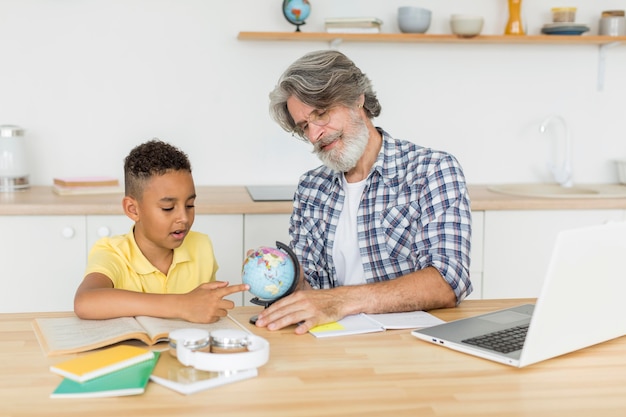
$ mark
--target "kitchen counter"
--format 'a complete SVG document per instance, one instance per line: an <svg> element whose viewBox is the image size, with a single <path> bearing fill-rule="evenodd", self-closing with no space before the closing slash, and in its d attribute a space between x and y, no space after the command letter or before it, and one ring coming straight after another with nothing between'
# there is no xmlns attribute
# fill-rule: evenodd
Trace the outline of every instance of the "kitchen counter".
<svg viewBox="0 0 626 417"><path fill-rule="evenodd" d="M122 194L59 196L54 194L51 186L34 186L27 190L5 193L0 193L0 215L108 215L123 214L121 204ZM586 209L626 209L626 198L555 198L525 197L501 194L490 191L487 185L469 185L472 211L499 210L541 210ZM196 214L291 214L292 205L291 201L257 202L252 200L244 186L197 186Z"/></svg>

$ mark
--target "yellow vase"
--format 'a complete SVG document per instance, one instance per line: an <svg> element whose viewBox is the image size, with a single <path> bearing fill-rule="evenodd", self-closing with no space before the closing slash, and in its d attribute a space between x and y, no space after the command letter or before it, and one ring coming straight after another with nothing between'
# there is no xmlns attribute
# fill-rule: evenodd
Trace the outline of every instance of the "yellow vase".
<svg viewBox="0 0 626 417"><path fill-rule="evenodd" d="M524 29L522 24L521 13L521 6L522 0L508 0L509 16L508 22L505 29L505 35L525 35Z"/></svg>

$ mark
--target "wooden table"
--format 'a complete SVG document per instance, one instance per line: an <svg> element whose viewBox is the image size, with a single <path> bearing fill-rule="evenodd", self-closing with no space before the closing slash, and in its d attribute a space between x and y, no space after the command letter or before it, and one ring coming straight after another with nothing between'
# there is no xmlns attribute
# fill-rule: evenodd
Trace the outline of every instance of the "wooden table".
<svg viewBox="0 0 626 417"><path fill-rule="evenodd" d="M292 328L275 332L251 328L256 333L268 339L271 345L270 361L259 370L259 377L186 396L150 382L144 395L101 399L50 399L49 395L61 379L48 371L49 365L66 357L44 357L31 327L33 317L62 315L62 313L48 314L0 314L0 416L61 416L65 417L132 416L261 416L284 417L307 416L531 416L535 417L550 416L626 416L626 337L611 341L522 369L513 368L442 348L413 338L408 330L395 330L378 333L323 339L317 339L310 335L295 336ZM446 321L523 303L530 300L466 300L456 309L435 310L431 312ZM243 323L260 307L238 307L232 315Z"/></svg>

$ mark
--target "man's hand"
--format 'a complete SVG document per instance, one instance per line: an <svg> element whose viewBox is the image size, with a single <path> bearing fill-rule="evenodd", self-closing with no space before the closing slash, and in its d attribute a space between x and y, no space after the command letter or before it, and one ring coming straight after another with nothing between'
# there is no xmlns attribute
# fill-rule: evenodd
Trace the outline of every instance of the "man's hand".
<svg viewBox="0 0 626 417"><path fill-rule="evenodd" d="M290 295L274 303L259 314L256 322L256 326L261 327L265 327L269 330L277 330L293 324L298 324L295 330L295 334L304 334L317 325L327 323L341 319L345 316L340 310L339 306L345 301L337 289L331 290L307 290L297 291Z"/></svg>

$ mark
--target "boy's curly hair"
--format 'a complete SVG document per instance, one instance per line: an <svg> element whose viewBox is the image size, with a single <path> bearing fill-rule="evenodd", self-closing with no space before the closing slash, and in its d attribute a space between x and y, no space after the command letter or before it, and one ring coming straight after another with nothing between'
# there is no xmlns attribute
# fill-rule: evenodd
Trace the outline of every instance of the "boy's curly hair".
<svg viewBox="0 0 626 417"><path fill-rule="evenodd" d="M146 181L155 176L163 175L170 171L178 171L183 170L191 173L191 165L188 156L183 152L177 148L156 138L133 148L124 161L125 195L140 199L143 193L143 189Z"/></svg>

